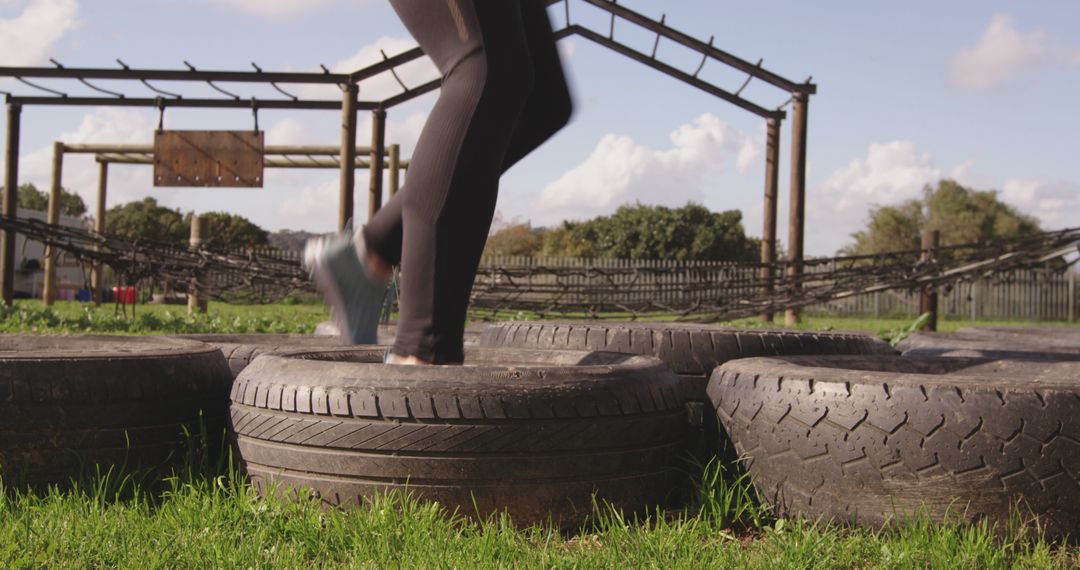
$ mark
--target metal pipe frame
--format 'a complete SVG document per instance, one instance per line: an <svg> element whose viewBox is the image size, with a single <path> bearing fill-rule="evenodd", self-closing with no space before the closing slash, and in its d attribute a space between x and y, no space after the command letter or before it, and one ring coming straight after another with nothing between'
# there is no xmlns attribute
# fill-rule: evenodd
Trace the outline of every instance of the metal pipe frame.
<svg viewBox="0 0 1080 570"><path fill-rule="evenodd" d="M3 214L16 216L19 144L19 116L23 106L91 106L221 108L313 110L340 110L343 114L342 146L337 150L342 183L340 225L352 214L354 173L348 165L356 164L355 127L357 110L370 110L385 115L385 110L440 88L441 78L430 81L381 101L358 101L357 83L424 56L423 49L416 47L351 73L283 72L245 71L199 71L189 64L189 70L134 69L121 62L121 68L82 68L0 67L0 77L76 80L111 97L71 96L49 88L26 83L55 96L26 96L4 93L8 107L7 154ZM567 8L567 25L556 33L556 38L578 35L704 91L771 122L786 118L783 108L768 109L741 97L742 90L752 77L791 93L797 113L792 138L792 196L790 232L792 266L788 275L797 281L801 276L806 158L806 107L809 95L816 93L816 85L808 81L797 83L732 54L689 36L655 20L617 4L615 0L580 0L611 14L612 27L607 37L569 21L569 0L546 0L548 5L565 1ZM656 47L649 56L614 40L614 26L616 17L655 33L657 45L661 36L703 55L697 70L692 75L656 59ZM226 95L233 95L212 83L268 83L290 99L226 98L188 98L153 87L148 81L206 82ZM12 305L14 281L14 233L6 231L0 233L0 290L5 304ZM709 58L748 75L735 94L698 77L698 73ZM342 100L300 99L282 91L278 84L334 84L344 87ZM89 84L88 80L138 80L161 97L130 97ZM369 211L379 208L374 199L381 199L382 144L375 144L381 150L372 156L378 183L373 173ZM127 150L104 151L70 150L98 154L125 154ZM798 313L787 312L788 323L798 320ZM301 167L324 167L313 160ZM102 164L121 161L105 159Z"/></svg>
<svg viewBox="0 0 1080 570"><path fill-rule="evenodd" d="M618 4L613 0L580 0L639 26L735 69L789 92L795 93L812 94L816 93L816 85L809 82L797 83L765 69L760 64L755 64L714 47L711 43L706 43L685 34L668 26L662 21L654 20ZM547 0L548 5L569 0Z"/></svg>
<svg viewBox="0 0 1080 570"><path fill-rule="evenodd" d="M767 109L667 64L586 28L572 24L558 33L563 37L572 34L578 35L677 79L752 113L766 119L783 119L786 115L784 111Z"/></svg>
<svg viewBox="0 0 1080 570"><path fill-rule="evenodd" d="M264 159L265 168L308 169L337 169L341 167L340 160L321 159L305 157L301 159L288 158L282 159ZM153 156L138 154L113 154L107 153L96 155L95 159L98 163L107 164L153 165ZM367 169L371 167L367 158L357 157L354 162L355 169ZM401 169L407 169L409 165L409 160L399 160L398 163ZM384 165L384 168L392 168L392 165Z"/></svg>

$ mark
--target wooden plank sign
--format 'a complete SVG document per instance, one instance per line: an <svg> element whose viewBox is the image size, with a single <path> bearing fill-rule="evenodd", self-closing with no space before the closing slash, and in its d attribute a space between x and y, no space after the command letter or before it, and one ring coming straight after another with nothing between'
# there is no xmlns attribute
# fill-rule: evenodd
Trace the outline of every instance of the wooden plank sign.
<svg viewBox="0 0 1080 570"><path fill-rule="evenodd" d="M262 187L264 166L264 133L260 131L223 131L165 130L155 132L154 147L154 186L163 187Z"/></svg>

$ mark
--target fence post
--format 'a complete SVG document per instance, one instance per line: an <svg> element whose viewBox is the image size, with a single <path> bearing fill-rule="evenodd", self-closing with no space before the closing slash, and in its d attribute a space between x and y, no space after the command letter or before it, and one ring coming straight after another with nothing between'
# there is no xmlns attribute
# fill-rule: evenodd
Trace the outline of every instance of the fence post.
<svg viewBox="0 0 1080 570"><path fill-rule="evenodd" d="M198 271L191 278L188 296L188 315L196 312L205 313L208 307L207 300L200 296L200 285ZM206 233L207 226L206 220L192 212L189 246L191 250L197 250L203 242L202 236Z"/></svg>
<svg viewBox="0 0 1080 570"><path fill-rule="evenodd" d="M1075 323L1077 319L1077 297L1076 290L1077 274L1078 272L1074 270L1069 272L1068 289L1068 323Z"/></svg>
<svg viewBox="0 0 1080 570"><path fill-rule="evenodd" d="M931 313L929 319L922 329L928 331L936 331L938 318L938 295L936 289L931 283L922 288L920 295L919 314ZM940 238L939 230L925 230L922 236L922 261L931 262L936 259Z"/></svg>

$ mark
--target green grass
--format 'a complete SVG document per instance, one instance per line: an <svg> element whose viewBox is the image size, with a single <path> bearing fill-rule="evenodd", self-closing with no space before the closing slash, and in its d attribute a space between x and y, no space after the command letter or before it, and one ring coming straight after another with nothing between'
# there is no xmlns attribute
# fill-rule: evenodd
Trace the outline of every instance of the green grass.
<svg viewBox="0 0 1080 570"><path fill-rule="evenodd" d="M48 309L38 300L18 300L12 308L0 307L0 333L52 333L147 334L220 333L312 333L317 324L329 318L328 310L320 303L287 302L256 305L210 302L207 314L188 315L185 306L171 305L139 305L122 312L113 305L104 305L95 309L88 304L71 301L60 301ZM796 328L807 330L836 331L860 331L891 338L911 325L915 318L908 316L876 318L807 315ZM1013 321L977 321L944 319L939 322L939 330L944 332L970 326L1078 326L1060 322ZM488 320L537 320L537 315L525 312L501 312L496 314L477 310L470 313L471 323L481 323ZM755 318L740 319L717 324L742 328L783 328L781 314L779 323L766 324ZM666 322L675 320L674 315L648 315L637 322ZM628 322L630 314L622 313L606 313L598 316L605 320ZM582 314L565 316L556 319L588 318Z"/></svg>
<svg viewBox="0 0 1080 570"><path fill-rule="evenodd" d="M186 305L138 305L133 309L129 305L124 314L111 304L95 308L88 304L62 300L47 308L38 300L19 300L10 308L0 306L0 332L17 333L82 333L134 335L150 334L221 333L312 333L317 324L330 318L327 309L322 304L293 304L237 305L215 302L210 303L206 314L187 315Z"/></svg>
<svg viewBox="0 0 1080 570"><path fill-rule="evenodd" d="M593 524L567 533L544 525L518 530L505 516L478 522L444 512L443 508L398 494L373 498L361 507L347 510L324 509L315 501L262 500L238 472L188 469L166 481L163 490L150 493L124 477L99 477L73 489L33 493L4 488L0 494L0 567L7 568L651 568L964 568L976 569L1078 567L1078 550L1009 532L1002 537L984 525L936 524L922 519L891 530L861 530L799 520L773 520L751 500L745 479L730 479L717 469L707 472L700 487L698 503L682 511L635 521L599 507Z"/></svg>

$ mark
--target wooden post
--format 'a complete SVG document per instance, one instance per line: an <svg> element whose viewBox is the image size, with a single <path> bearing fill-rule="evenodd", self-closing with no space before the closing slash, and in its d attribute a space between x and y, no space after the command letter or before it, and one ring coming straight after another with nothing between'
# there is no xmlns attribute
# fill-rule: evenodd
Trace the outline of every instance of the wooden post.
<svg viewBox="0 0 1080 570"><path fill-rule="evenodd" d="M96 200L94 229L97 234L104 235L106 227L106 200L108 169L108 161L99 161L99 173L98 188ZM103 264L94 261L91 278L92 295L94 306L100 306L104 297L103 282ZM94 249L100 251L101 247L98 243Z"/></svg>
<svg viewBox="0 0 1080 570"><path fill-rule="evenodd" d="M55 141L53 149L52 178L47 211L47 222L51 225L58 225L59 221L62 186L62 171L64 148L63 142ZM55 269L57 253L55 248L47 245L45 249L44 280L42 299L45 306L52 306L56 297L56 273Z"/></svg>
<svg viewBox="0 0 1080 570"><path fill-rule="evenodd" d="M5 216L12 217L17 216L18 204L18 171L21 115L21 104L8 102L5 171L2 211ZM16 235L13 230L0 231L0 293L6 306L12 306L14 299L15 241Z"/></svg>
<svg viewBox="0 0 1080 570"><path fill-rule="evenodd" d="M399 190L399 178L401 165L400 160L400 144L391 144L388 148L388 172L389 198L393 198Z"/></svg>
<svg viewBox="0 0 1080 570"><path fill-rule="evenodd" d="M199 276L197 273L191 278L188 296L188 315L195 312L206 313L208 306L207 300L200 295L200 287ZM203 242L203 237L207 232L207 225L206 220L192 212L191 223L189 248L193 250L197 250Z"/></svg>
<svg viewBox="0 0 1080 570"><path fill-rule="evenodd" d="M971 284L971 288L970 295L971 299L970 306L970 320L973 322L977 320L979 311L978 312L979 296L979 279L974 279Z"/></svg>
<svg viewBox="0 0 1080 570"><path fill-rule="evenodd" d="M1078 317L1077 312L1077 290L1076 286L1077 282L1077 270L1069 271L1068 290L1068 323L1075 323Z"/></svg>
<svg viewBox="0 0 1080 570"><path fill-rule="evenodd" d="M354 206L356 139L357 118L356 113L356 102L358 94L358 86L350 81L343 90L341 147L340 156L340 175L339 216L338 231L343 232L353 216Z"/></svg>
<svg viewBox="0 0 1080 570"><path fill-rule="evenodd" d="M923 287L920 293L920 300L919 309L920 315L930 313L929 319L921 330L928 331L936 331L938 319L938 294L934 286L928 285ZM939 230L925 230L922 236L922 260L928 262L935 260L938 252L940 234Z"/></svg>
<svg viewBox="0 0 1080 570"><path fill-rule="evenodd" d="M788 242L790 263L787 272L791 287L796 290L800 289L803 270L805 206L805 191L807 151L806 147L808 122L807 117L809 95L802 93L795 93L793 99L791 178L791 202L789 208L789 238ZM800 310L792 308L786 311L785 322L787 326L796 325L800 320Z"/></svg>
<svg viewBox="0 0 1080 570"><path fill-rule="evenodd" d="M765 182L763 235L761 246L761 266L760 278L763 284L762 291L764 296L771 297L774 289L774 265L776 261L776 228L779 166L780 122L779 118L769 118L767 123L766 171ZM761 320L765 322L773 322L775 316L771 310L761 314Z"/></svg>
<svg viewBox="0 0 1080 570"><path fill-rule="evenodd" d="M383 172L385 147L385 127L386 113L384 109L379 108L372 111L372 138L369 163L370 182L368 212L369 221L382 206Z"/></svg>

